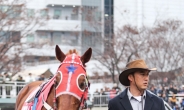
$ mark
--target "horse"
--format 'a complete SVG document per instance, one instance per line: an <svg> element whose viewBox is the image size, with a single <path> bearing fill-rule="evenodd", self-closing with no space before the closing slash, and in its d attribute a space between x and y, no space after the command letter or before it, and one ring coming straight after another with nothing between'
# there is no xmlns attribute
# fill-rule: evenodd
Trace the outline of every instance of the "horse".
<svg viewBox="0 0 184 110"><path fill-rule="evenodd" d="M57 73L47 81L38 81L32 82L28 84L23 88L21 90L18 94L16 101L15 108L15 110L82 110L84 107L87 96L90 83L89 83L86 72L85 67L85 63L86 63L90 60L92 53L92 49L90 48L81 56L79 56L76 50L70 50L68 54L64 54L61 50L58 45L56 45L55 50L56 57L60 62L61 63L58 68Z"/></svg>

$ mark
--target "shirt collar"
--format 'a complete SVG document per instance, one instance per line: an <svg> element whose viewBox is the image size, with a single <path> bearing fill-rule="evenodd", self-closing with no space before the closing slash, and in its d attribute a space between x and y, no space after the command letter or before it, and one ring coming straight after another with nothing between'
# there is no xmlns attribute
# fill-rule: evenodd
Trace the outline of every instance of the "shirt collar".
<svg viewBox="0 0 184 110"><path fill-rule="evenodd" d="M141 97L140 96L136 97L138 96L133 96L131 92L130 93L130 88L128 88L127 93L129 99L130 101L133 97L134 98L139 101L141 101ZM145 99L146 95L146 89L143 94L143 98ZM140 98L139 99L139 97L140 97Z"/></svg>

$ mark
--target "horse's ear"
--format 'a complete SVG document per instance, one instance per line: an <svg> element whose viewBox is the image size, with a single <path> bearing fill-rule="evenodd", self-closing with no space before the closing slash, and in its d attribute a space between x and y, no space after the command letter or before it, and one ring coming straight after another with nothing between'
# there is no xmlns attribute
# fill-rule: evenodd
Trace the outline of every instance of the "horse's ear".
<svg viewBox="0 0 184 110"><path fill-rule="evenodd" d="M82 55L81 60L83 64L84 66L85 64L85 63L89 61L91 57L92 53L92 49L90 48Z"/></svg>
<svg viewBox="0 0 184 110"><path fill-rule="evenodd" d="M60 49L58 45L57 44L55 48L56 57L60 62L64 62L62 61L64 60L66 56Z"/></svg>

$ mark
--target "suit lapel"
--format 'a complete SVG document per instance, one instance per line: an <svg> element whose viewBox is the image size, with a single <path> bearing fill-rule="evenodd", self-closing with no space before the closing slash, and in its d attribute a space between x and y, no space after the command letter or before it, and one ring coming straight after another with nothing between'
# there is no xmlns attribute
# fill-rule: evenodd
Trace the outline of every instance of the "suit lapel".
<svg viewBox="0 0 184 110"><path fill-rule="evenodd" d="M127 89L121 93L120 98L120 102L123 106L125 109L126 110L133 110L132 106L131 105L127 95Z"/></svg>
<svg viewBox="0 0 184 110"><path fill-rule="evenodd" d="M146 92L146 100L145 101L144 110L151 110L151 109L153 105L152 94L150 94L147 90Z"/></svg>

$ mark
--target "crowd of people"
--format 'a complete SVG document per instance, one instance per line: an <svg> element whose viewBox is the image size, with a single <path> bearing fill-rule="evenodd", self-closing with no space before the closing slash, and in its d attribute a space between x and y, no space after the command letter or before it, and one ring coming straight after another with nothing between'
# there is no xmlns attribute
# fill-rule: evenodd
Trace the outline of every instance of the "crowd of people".
<svg viewBox="0 0 184 110"><path fill-rule="evenodd" d="M165 85L161 85L157 87L154 87L156 86L152 84L149 89L151 92L160 97L166 102L174 109L172 110L184 110L184 85L179 86L177 85L170 84L169 86Z"/></svg>
<svg viewBox="0 0 184 110"><path fill-rule="evenodd" d="M27 83L31 82L39 80L37 81L44 81L46 79L43 74L40 75L36 78L32 76L32 73L28 73L28 76L24 77L20 75L18 75L17 79L14 81L19 82L23 82ZM11 76L7 73L3 73L5 74L0 74L0 79L1 83L4 83L13 81Z"/></svg>
<svg viewBox="0 0 184 110"><path fill-rule="evenodd" d="M27 77L23 77L20 75L19 74L17 78L14 82L14 79L13 81L11 75L7 74L9 73L3 73L5 74L0 74L0 84L14 84L16 80L16 84L18 85L16 88L16 96L18 93L23 87L22 85L25 85L25 83L29 83L35 81L42 81L46 80L46 79L43 74L39 76L37 77L39 78L34 78L32 75L32 73L29 73ZM12 86L7 86L9 85L5 86L6 98L10 98L11 94L11 90L13 89ZM3 88L4 87L0 86L0 97L2 96L3 92Z"/></svg>
<svg viewBox="0 0 184 110"><path fill-rule="evenodd" d="M93 103L94 104L102 104L102 106L108 103L109 100L113 98L122 91L121 90L116 84L111 88L107 87L106 87L99 89L101 90L97 89L96 90L93 94L93 101L92 99Z"/></svg>

